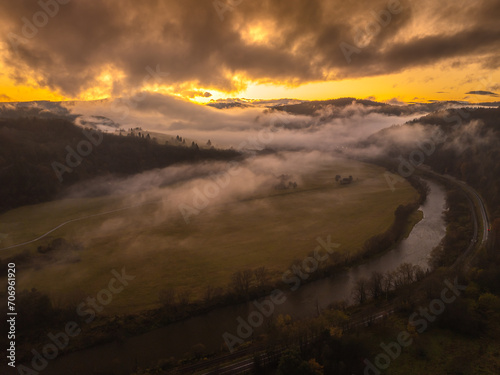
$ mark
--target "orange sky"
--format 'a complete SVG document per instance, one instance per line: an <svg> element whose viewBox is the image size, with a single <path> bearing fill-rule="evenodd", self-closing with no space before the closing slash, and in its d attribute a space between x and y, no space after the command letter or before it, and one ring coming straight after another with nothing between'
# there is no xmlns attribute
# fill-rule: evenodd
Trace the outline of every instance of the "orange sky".
<svg viewBox="0 0 500 375"><path fill-rule="evenodd" d="M171 94L199 103L226 98L267 99L291 98L307 100L317 100L344 97L369 98L380 101L466 100L471 102L496 101L500 78L498 66L500 44L498 18L500 7L497 0L479 0L459 4L453 0L444 0L439 4L430 0L379 0L367 1L307 0L241 2L237 7L227 8L222 15L208 2L166 0L162 3L139 6L131 0L124 0L127 6L117 7L117 0L104 0L98 3L74 2L59 6L56 13L47 18L47 24L39 27L35 36L26 37L25 22L34 22L31 16L40 12L39 4L26 2L0 5L0 101L63 100L92 100L130 95L142 90ZM144 80L145 68L158 66L167 74L159 81ZM341 45L348 45L357 51L346 58ZM21 42L13 48L12 35L20 38ZM467 95L471 91L483 91L482 95Z"/></svg>
<svg viewBox="0 0 500 375"><path fill-rule="evenodd" d="M189 98L183 91L170 86L145 87L145 89L178 95L192 101L203 103L216 99L231 98L264 99L293 98L308 100L319 100L342 97L350 97L363 98L372 97L379 101L386 101L392 99L409 102L415 101L422 102L429 100L466 100L471 102L492 101L498 100L495 96L481 95L465 95L470 91L489 91L500 79L500 72L482 71L474 65L465 71L444 66L436 67L417 68L402 73L336 81L313 82L295 86L287 86L278 82L268 83L261 83L249 80L244 83L248 86L241 91L229 92L220 91L209 87L197 87L193 84L189 89L209 92L213 95L208 98L198 96ZM53 101L78 99L85 100L99 99L113 97L111 90L105 82L92 88L78 96L67 96L60 92L34 84L30 86L16 83L4 74L0 78L0 101L19 101L48 100ZM415 77L425 77L422 79L415 79Z"/></svg>

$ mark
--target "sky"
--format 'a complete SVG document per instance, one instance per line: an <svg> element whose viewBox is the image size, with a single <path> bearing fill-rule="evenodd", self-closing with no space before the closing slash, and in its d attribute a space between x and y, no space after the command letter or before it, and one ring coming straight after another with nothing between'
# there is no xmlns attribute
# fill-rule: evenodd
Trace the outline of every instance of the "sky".
<svg viewBox="0 0 500 375"><path fill-rule="evenodd" d="M199 103L226 98L270 99L289 98L312 100L345 97L367 98L380 101L425 102L431 100L497 101L500 93L500 2L496 0L369 0L152 0L148 1L116 0L87 1L79 0L18 1L0 3L0 101L61 100L90 100L131 96L139 92L160 93Z"/></svg>

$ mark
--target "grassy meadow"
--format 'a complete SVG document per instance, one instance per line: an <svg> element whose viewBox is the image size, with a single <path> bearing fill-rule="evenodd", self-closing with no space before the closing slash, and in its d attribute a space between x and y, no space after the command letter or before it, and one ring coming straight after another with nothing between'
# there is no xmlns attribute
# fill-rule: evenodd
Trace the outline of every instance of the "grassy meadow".
<svg viewBox="0 0 500 375"><path fill-rule="evenodd" d="M272 277L278 279L294 260L301 260L317 247L316 238L331 236L331 241L342 245L337 250L342 254L358 252L367 239L388 229L392 223L397 206L415 200L417 192L406 182L398 183L394 192L389 189L382 168L349 160L338 160L332 164L317 166L316 172L301 176L298 189L276 190L271 186L241 200L209 205L187 223L183 219L174 201L169 200L170 189L158 189L150 200L145 193L138 197L107 197L60 200L42 204L22 207L0 215L0 233L4 233L0 248L34 239L66 221L83 218L66 224L35 243L0 251L2 259L27 251L42 262L36 266L18 270L18 290L34 287L50 295L54 304L77 303L107 287L113 269L124 269L135 278L123 292L116 296L103 313L134 312L157 306L159 291L168 287L180 291L190 291L192 299L201 298L207 286L226 287L235 271L265 266L271 273ZM57 237L82 245L80 250L71 250L71 257L57 255L48 261L37 250L38 245L45 245ZM350 185L340 185L334 181L336 173L345 176L352 175L355 181ZM96 216L91 216L134 205L140 199L148 204Z"/></svg>

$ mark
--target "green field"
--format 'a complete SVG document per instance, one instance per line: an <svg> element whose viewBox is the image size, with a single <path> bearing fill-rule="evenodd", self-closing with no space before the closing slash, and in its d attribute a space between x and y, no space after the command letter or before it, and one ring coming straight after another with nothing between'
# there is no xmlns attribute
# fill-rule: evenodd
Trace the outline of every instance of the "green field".
<svg viewBox="0 0 500 375"><path fill-rule="evenodd" d="M300 176L299 188L293 190L277 191L271 186L267 189L257 191L246 199L220 204L211 204L187 224L180 214L175 202L169 200L170 188L157 190L153 193L133 197L107 198L68 199L19 208L0 215L0 233L7 234L0 244L1 248L36 238L65 221L80 218L130 206L141 200L154 203L69 223L37 242L1 252L2 259L29 250L38 258L43 259L36 249L56 238L63 238L82 245L82 249L38 265L32 269L21 269L18 273L18 290L34 287L50 295L55 304L83 301L87 295L94 296L109 283L112 269L120 270L124 268L137 278L105 308L107 313L142 310L158 305L158 292L166 287L181 291L190 290L192 299L200 298L207 285L226 287L235 271L262 266L268 267L274 278L279 278L294 260L301 260L317 246L315 238L331 236L332 241L342 245L338 250L342 254L358 252L366 239L388 229L392 223L397 206L415 200L418 194L407 182L399 183L393 193L389 188L381 168L375 166L348 160L339 160L332 164L317 166L316 172ZM342 186L333 181L336 174L354 176L354 183Z"/></svg>

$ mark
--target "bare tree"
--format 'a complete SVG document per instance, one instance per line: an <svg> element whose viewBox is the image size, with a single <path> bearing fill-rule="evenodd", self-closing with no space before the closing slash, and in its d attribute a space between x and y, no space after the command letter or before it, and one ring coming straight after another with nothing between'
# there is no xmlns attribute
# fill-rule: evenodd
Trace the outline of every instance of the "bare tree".
<svg viewBox="0 0 500 375"><path fill-rule="evenodd" d="M365 278L360 278L355 284L353 291L353 296L356 301L357 302L361 304L365 302L367 300L368 280Z"/></svg>
<svg viewBox="0 0 500 375"><path fill-rule="evenodd" d="M256 281L257 286L262 287L266 286L270 279L269 272L266 267L258 267L258 268L254 270L255 281Z"/></svg>
<svg viewBox="0 0 500 375"><path fill-rule="evenodd" d="M409 263L403 263L397 268L396 273L396 287L400 288L401 287L407 286L414 282L415 280L415 266Z"/></svg>
<svg viewBox="0 0 500 375"><path fill-rule="evenodd" d="M387 272L384 277L383 282L383 289L386 299L388 299L388 295L391 290L392 290L394 286L394 282L395 278L394 272Z"/></svg>
<svg viewBox="0 0 500 375"><path fill-rule="evenodd" d="M380 298L383 292L383 283L384 277L382 273L374 271L369 279L367 289L368 287L368 293L371 298L376 299Z"/></svg>
<svg viewBox="0 0 500 375"><path fill-rule="evenodd" d="M415 283L415 266L411 264L407 263L404 263L400 266L402 271L403 273L404 271L405 279L408 285L413 283L414 281Z"/></svg>
<svg viewBox="0 0 500 375"><path fill-rule="evenodd" d="M235 291L238 295L248 296L251 284L254 274L249 268L245 270L236 272L232 276L232 284Z"/></svg>
<svg viewBox="0 0 500 375"><path fill-rule="evenodd" d="M426 274L426 273L420 266L416 265L415 267L414 265L414 275L415 279L417 282L421 281L425 278Z"/></svg>

